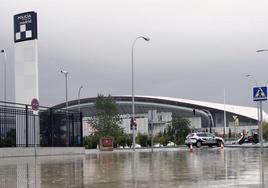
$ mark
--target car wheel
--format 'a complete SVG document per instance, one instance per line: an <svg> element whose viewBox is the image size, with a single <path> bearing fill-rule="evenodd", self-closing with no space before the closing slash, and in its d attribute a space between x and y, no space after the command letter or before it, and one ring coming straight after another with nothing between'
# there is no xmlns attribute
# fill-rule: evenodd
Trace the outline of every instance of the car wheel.
<svg viewBox="0 0 268 188"><path fill-rule="evenodd" d="M196 142L196 146L197 148L201 147L202 143L199 141Z"/></svg>
<svg viewBox="0 0 268 188"><path fill-rule="evenodd" d="M217 143L217 147L221 147L221 145L222 141L218 141Z"/></svg>

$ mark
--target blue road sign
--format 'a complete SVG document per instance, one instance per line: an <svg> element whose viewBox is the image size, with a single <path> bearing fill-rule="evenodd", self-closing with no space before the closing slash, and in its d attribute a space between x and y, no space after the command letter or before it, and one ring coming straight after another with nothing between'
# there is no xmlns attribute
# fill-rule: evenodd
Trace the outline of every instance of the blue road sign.
<svg viewBox="0 0 268 188"><path fill-rule="evenodd" d="M267 100L267 88L266 86L264 87L254 87L253 90L253 101L260 101Z"/></svg>

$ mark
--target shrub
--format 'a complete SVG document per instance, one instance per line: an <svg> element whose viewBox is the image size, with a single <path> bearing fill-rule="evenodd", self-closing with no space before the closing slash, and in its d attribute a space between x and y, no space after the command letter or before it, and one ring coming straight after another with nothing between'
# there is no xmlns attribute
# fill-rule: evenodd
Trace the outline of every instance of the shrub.
<svg viewBox="0 0 268 188"><path fill-rule="evenodd" d="M149 135L145 134L138 133L137 137L136 138L137 143L141 145L143 147L147 147L148 140L148 136Z"/></svg>
<svg viewBox="0 0 268 188"><path fill-rule="evenodd" d="M123 134L121 135L116 138L116 143L120 146L124 146L122 147L128 146L126 145L131 145L131 141L130 137L126 134ZM130 144L129 143L130 140Z"/></svg>
<svg viewBox="0 0 268 188"><path fill-rule="evenodd" d="M86 149L96 149L99 142L99 137L95 135L90 135L84 138L84 145Z"/></svg>
<svg viewBox="0 0 268 188"><path fill-rule="evenodd" d="M131 147L132 143L132 138L128 136L126 141L126 145L129 147Z"/></svg>
<svg viewBox="0 0 268 188"><path fill-rule="evenodd" d="M158 143L164 146L166 146L169 140L168 139L167 135L161 132L160 132L155 136L154 141L156 143Z"/></svg>

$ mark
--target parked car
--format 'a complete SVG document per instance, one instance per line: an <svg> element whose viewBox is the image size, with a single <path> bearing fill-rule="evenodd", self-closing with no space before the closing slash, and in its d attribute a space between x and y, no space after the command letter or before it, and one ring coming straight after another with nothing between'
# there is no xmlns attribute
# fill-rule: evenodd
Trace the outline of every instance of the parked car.
<svg viewBox="0 0 268 188"><path fill-rule="evenodd" d="M256 133L254 133L250 136L249 136L246 134L241 133L241 137L236 141L232 143L237 144L243 145L241 144L245 143L249 143L256 144L259 142L258 134Z"/></svg>
<svg viewBox="0 0 268 188"><path fill-rule="evenodd" d="M224 142L223 138L219 137L217 137L214 135L210 133L204 132L199 132L195 133L192 133L187 136L185 142L185 146L186 144L189 148L190 146L190 145L198 147L198 148L204 145L209 146L209 147L216 146L220 147L222 143L223 145L224 143Z"/></svg>

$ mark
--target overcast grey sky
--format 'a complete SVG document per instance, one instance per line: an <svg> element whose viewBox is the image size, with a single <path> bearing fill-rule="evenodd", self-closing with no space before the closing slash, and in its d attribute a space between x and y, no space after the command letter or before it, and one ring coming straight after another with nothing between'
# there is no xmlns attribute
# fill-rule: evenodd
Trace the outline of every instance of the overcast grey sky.
<svg viewBox="0 0 268 188"><path fill-rule="evenodd" d="M81 92L81 97L93 97L99 93L116 95L131 94L131 46L137 36L144 35L151 38L150 43L139 39L135 46L135 93L141 95L165 96L216 102L223 102L223 88L226 88L226 103L248 106L256 106L252 100L252 89L254 82L244 77L245 74L253 74L260 85L267 85L268 79L268 53L257 54L255 49L268 48L268 0L134 0L89 0L85 1L79 0L74 1L36 0L31 1L25 0L0 0L0 48L5 48L8 56L8 101L14 100L14 69L13 14L29 11L36 11L38 15L38 36L40 99L40 105L54 105L65 101L65 92L64 77L58 72L62 69L69 71L69 99L76 99L79 86L83 84L84 88ZM0 100L3 100L3 55L0 59ZM264 109L268 111L267 101L264 105Z"/></svg>

